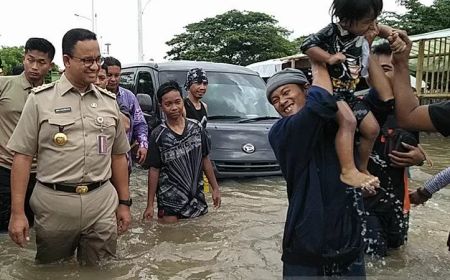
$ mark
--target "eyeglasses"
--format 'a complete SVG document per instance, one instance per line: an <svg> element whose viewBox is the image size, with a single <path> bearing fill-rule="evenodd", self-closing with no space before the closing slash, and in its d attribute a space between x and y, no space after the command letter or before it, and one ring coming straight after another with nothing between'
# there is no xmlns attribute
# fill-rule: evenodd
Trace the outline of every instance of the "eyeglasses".
<svg viewBox="0 0 450 280"><path fill-rule="evenodd" d="M70 57L76 59L77 59L81 62L82 62L85 67L90 67L95 63L100 66L103 63L104 59L103 57L99 56L95 58L91 57L85 58L81 58L73 56Z"/></svg>

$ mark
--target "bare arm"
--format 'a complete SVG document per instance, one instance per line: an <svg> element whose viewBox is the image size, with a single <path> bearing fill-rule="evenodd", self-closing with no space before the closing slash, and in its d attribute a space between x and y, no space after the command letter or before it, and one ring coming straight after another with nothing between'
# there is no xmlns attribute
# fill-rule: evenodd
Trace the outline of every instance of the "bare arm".
<svg viewBox="0 0 450 280"><path fill-rule="evenodd" d="M28 234L29 226L24 210L25 198L33 156L16 153L14 156L11 174L11 215L9 227L9 234L12 240L21 247L23 247L29 239L29 232Z"/></svg>
<svg viewBox="0 0 450 280"><path fill-rule="evenodd" d="M156 193L159 178L160 170L160 169L152 167L150 167L148 174L148 190L147 207L145 211L144 210L143 219L146 220L151 220L153 216L154 206L154 200Z"/></svg>
<svg viewBox="0 0 450 280"><path fill-rule="evenodd" d="M305 52L311 60L312 60L323 63L328 63L330 59L332 56L331 54L319 47L315 46L310 48Z"/></svg>
<svg viewBox="0 0 450 280"><path fill-rule="evenodd" d="M378 94L378 99L382 101L386 101L394 98L392 87L389 79L384 72L380 64L375 60L371 54L369 57L369 82L370 86L376 90Z"/></svg>
<svg viewBox="0 0 450 280"><path fill-rule="evenodd" d="M118 194L119 200L128 200L130 197L128 179L128 166L126 156L125 154L120 154L116 155L112 155L112 162L111 166L112 170L112 174L111 181L115 188ZM129 207L125 205L119 204L117 211L117 216L118 230L119 234L120 234L128 230L128 228L131 222L131 218L130 211Z"/></svg>
<svg viewBox="0 0 450 280"><path fill-rule="evenodd" d="M332 94L332 86L330 77L326 67L325 63L321 63L313 61L312 62L312 68L313 80L312 85L321 87L325 89L331 94Z"/></svg>
<svg viewBox="0 0 450 280"><path fill-rule="evenodd" d="M212 195L214 206L217 208L219 208L221 204L221 196L219 186L216 179L213 168L212 164L208 156L202 158L202 160L203 170L210 184L213 189Z"/></svg>
<svg viewBox="0 0 450 280"><path fill-rule="evenodd" d="M111 180L118 194L119 199L124 200L128 200L130 196L129 192L128 177L128 166L126 156L125 154L121 154L117 155L112 155L112 176Z"/></svg>
<svg viewBox="0 0 450 280"><path fill-rule="evenodd" d="M396 106L395 105L397 121L400 127L411 130L430 131L437 131L433 124L430 117L427 104L420 106L418 101L413 92L410 82L408 61L412 43L404 31L398 31L398 35L406 44L405 50L399 52L393 53L394 75L394 82L393 89L395 98Z"/></svg>

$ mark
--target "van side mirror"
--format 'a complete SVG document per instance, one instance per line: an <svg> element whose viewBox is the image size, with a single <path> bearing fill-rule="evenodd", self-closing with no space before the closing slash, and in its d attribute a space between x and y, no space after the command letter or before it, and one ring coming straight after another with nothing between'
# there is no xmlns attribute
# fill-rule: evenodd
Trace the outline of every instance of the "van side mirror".
<svg viewBox="0 0 450 280"><path fill-rule="evenodd" d="M136 97L137 97L138 102L142 110L143 111L148 112L152 112L153 110L153 101L151 97L151 96L142 93L138 93Z"/></svg>

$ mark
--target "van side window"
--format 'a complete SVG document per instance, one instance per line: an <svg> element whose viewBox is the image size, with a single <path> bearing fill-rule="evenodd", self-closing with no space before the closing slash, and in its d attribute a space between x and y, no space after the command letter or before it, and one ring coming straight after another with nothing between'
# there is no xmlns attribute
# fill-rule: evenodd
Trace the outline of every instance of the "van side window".
<svg viewBox="0 0 450 280"><path fill-rule="evenodd" d="M135 73L133 72L122 72L120 76L120 83L119 81L120 86L121 86L133 92L134 92L135 88L134 89L135 84L134 83L134 79Z"/></svg>
<svg viewBox="0 0 450 280"><path fill-rule="evenodd" d="M150 95L152 98L154 94L154 90L152 78L150 72L146 72L142 71L138 73L137 86L137 90L136 94L138 94L142 93Z"/></svg>

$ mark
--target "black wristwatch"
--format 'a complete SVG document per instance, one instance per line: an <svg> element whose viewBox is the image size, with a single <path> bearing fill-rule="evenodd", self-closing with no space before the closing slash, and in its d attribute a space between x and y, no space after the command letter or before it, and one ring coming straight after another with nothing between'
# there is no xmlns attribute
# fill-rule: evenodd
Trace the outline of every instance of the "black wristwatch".
<svg viewBox="0 0 450 280"><path fill-rule="evenodd" d="M432 196L433 195L424 188L421 187L417 189L417 193L421 196L427 199L430 199Z"/></svg>
<svg viewBox="0 0 450 280"><path fill-rule="evenodd" d="M119 204L121 204L125 205L129 207L132 205L132 200L131 198L127 200L119 200Z"/></svg>

